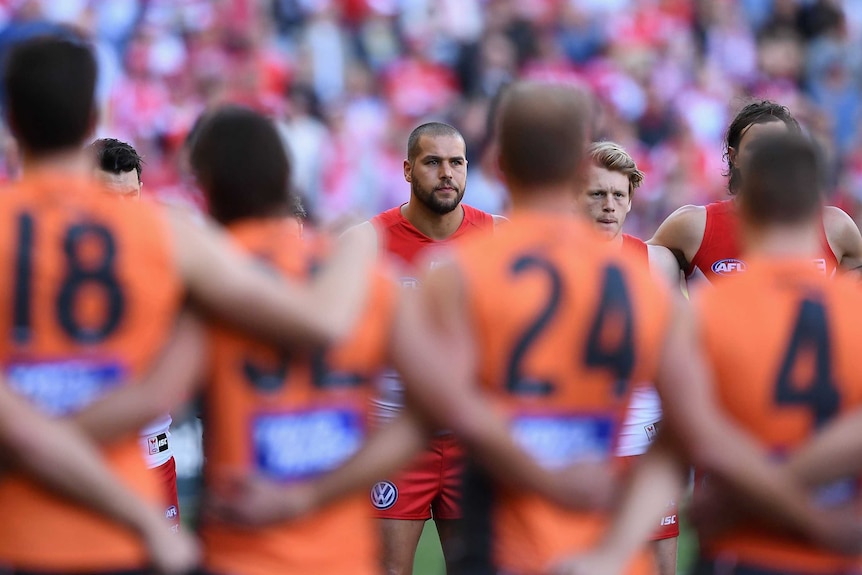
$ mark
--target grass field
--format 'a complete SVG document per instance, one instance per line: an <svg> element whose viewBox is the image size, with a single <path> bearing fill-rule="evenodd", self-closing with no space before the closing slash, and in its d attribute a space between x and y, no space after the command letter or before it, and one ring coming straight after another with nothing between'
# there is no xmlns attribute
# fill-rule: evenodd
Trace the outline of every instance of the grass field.
<svg viewBox="0 0 862 575"><path fill-rule="evenodd" d="M414 575L445 575L445 566L436 531L433 521L427 521L417 551L414 566ZM697 544L691 529L687 529L685 523L681 527L681 533L679 542L678 563L677 573L681 575L687 572L695 558L697 550Z"/></svg>

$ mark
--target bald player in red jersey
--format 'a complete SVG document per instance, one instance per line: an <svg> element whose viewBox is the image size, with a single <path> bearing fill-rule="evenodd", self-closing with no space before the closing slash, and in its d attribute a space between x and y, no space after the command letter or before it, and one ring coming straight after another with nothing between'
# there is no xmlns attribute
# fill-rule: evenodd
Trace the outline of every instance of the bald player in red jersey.
<svg viewBox="0 0 862 575"><path fill-rule="evenodd" d="M408 138L407 157L404 161L404 177L411 187L411 194L407 203L384 212L348 232L347 237L356 233L376 236L380 250L394 259L402 273L401 284L407 288L417 288L422 270L418 268L419 259L428 248L439 247L475 234L492 233L497 218L461 202L466 188L467 164L464 139L454 126L433 122L418 126ZM445 556L450 556L448 549L454 521L460 518L460 478L462 470L462 455L460 447L451 433L441 432L426 450L406 469L394 477L380 481L372 490L371 503L381 522L384 541L384 565L389 575L406 575L412 572L415 552L425 521L434 518ZM390 421L404 408L403 389L396 373L390 372L383 377L380 397L375 399L374 415L382 422Z"/></svg>
<svg viewBox="0 0 862 575"><path fill-rule="evenodd" d="M758 101L745 106L730 124L725 141L729 180L728 188L732 198L704 206L683 206L670 215L647 243L667 247L673 252L688 277L700 272L710 281L744 272L747 263L741 257L737 195L741 190L742 178L739 167L746 157L750 144L763 135L778 131L800 132L800 127L786 107L769 101ZM862 236L852 219L839 208L828 206L823 208L822 225L820 229L820 253L814 259L816 265L829 276L839 268L852 271L862 265Z"/></svg>
<svg viewBox="0 0 862 575"><path fill-rule="evenodd" d="M680 275L678 264L670 251L662 246L649 246L641 240L622 232L623 225L632 206L634 192L642 183L645 174L638 169L634 160L618 143L601 140L590 145L587 151L590 161L586 186L577 196L576 203L579 213L587 218L604 238L619 249L632 254L647 265L655 277L673 287L679 285ZM625 421L620 431L616 452L619 457L630 458L642 455L657 436L661 418L660 398L651 383L642 383L633 390ZM675 575L679 529L676 504L672 501L659 521L652 540L659 575Z"/></svg>

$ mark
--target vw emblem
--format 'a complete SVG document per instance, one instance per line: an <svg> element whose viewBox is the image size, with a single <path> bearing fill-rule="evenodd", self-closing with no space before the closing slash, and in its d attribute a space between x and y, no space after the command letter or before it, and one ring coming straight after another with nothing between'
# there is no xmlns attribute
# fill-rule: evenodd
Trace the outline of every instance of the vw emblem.
<svg viewBox="0 0 862 575"><path fill-rule="evenodd" d="M390 508L396 503L398 496L398 491L396 487L392 482L386 481L382 481L375 484L372 488L370 494L372 505L379 510L385 510Z"/></svg>

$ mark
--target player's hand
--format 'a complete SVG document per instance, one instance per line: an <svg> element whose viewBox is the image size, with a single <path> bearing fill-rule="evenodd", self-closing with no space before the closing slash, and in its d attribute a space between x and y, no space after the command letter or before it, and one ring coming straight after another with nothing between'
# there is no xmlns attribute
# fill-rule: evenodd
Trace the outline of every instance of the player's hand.
<svg viewBox="0 0 862 575"><path fill-rule="evenodd" d="M725 532L747 516L745 512L733 498L727 496L727 492L716 485L719 480L711 480L696 488L688 512L688 516L702 541L714 538Z"/></svg>
<svg viewBox="0 0 862 575"><path fill-rule="evenodd" d="M246 526L255 527L286 521L298 519L312 512L316 507L316 493L311 483L300 483L289 485L279 484L250 474L226 477L217 490L213 490L208 499L208 513L216 519Z"/></svg>
<svg viewBox="0 0 862 575"><path fill-rule="evenodd" d="M582 462L574 464L555 474L556 482L554 489L556 493L552 498L559 504L571 509L586 510L608 510L617 499L620 483L619 467L612 461L597 461L595 462Z"/></svg>
<svg viewBox="0 0 862 575"><path fill-rule="evenodd" d="M549 575L617 575L623 571L624 566L619 559L619 554L609 551L593 550L563 560L550 569Z"/></svg>
<svg viewBox="0 0 862 575"><path fill-rule="evenodd" d="M144 529L142 534L149 556L152 565L156 572L165 575L181 575L191 572L198 566L200 559L200 550L196 539L188 533L182 530L173 532L162 516L155 515L155 519Z"/></svg>

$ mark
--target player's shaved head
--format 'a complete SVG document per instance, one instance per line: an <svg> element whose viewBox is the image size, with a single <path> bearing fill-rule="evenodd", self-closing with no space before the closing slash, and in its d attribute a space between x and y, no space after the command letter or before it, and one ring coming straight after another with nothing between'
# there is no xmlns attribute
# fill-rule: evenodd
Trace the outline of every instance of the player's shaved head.
<svg viewBox="0 0 862 575"><path fill-rule="evenodd" d="M407 150L407 159L411 164L420 153L420 140L423 136L432 137L438 137L447 136L459 138L463 140L463 137L457 129L450 125L439 122L430 122L421 125L415 128L408 137Z"/></svg>
<svg viewBox="0 0 862 575"><path fill-rule="evenodd" d="M574 180L582 172L586 149L589 139L588 101L584 93L572 87L561 85L525 82L515 84L506 89L501 101L498 117L499 151L500 168L509 182L525 186L539 186L565 183Z"/></svg>
<svg viewBox="0 0 862 575"><path fill-rule="evenodd" d="M751 154L741 168L743 174L742 185L743 193L739 195L740 207L747 219L758 224L793 224L802 222L819 214L822 203L820 188L820 164L818 152L813 142L802 134L787 132L766 135L752 143Z"/></svg>

